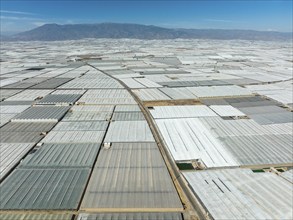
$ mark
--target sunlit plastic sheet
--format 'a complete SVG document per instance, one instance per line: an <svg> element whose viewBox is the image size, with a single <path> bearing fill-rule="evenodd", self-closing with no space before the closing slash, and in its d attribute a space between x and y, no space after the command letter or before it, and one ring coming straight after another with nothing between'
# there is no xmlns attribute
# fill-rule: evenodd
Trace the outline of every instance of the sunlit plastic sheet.
<svg viewBox="0 0 293 220"><path fill-rule="evenodd" d="M113 121L111 123L105 138L105 142L153 142L154 140L152 133L146 121Z"/></svg>
<svg viewBox="0 0 293 220"><path fill-rule="evenodd" d="M160 88L160 92L161 91L172 99L176 100L177 99L197 99L197 96L196 96L189 91L188 89L184 88L169 88L163 87L165 88Z"/></svg>
<svg viewBox="0 0 293 220"><path fill-rule="evenodd" d="M105 132L106 131L82 131L78 130L72 131L54 131L56 130L49 132L42 141L42 142L47 143L101 143L103 139Z"/></svg>
<svg viewBox="0 0 293 220"><path fill-rule="evenodd" d="M33 153L27 156L21 164L21 168L52 168L81 167L88 167L88 168L92 167L97 155L100 148L100 143L92 144L77 144L44 144L38 149Z"/></svg>
<svg viewBox="0 0 293 220"><path fill-rule="evenodd" d="M41 105L53 105L62 104L73 105L81 96L82 95L76 94L61 94L55 95L49 94L37 102L36 104Z"/></svg>
<svg viewBox="0 0 293 220"><path fill-rule="evenodd" d="M142 112L117 112L113 114L112 119L112 120L117 121L132 121L145 120L145 118Z"/></svg>
<svg viewBox="0 0 293 220"><path fill-rule="evenodd" d="M71 80L71 78L51 78L32 87L30 88L37 89L54 89Z"/></svg>
<svg viewBox="0 0 293 220"><path fill-rule="evenodd" d="M56 131L104 131L107 129L109 122L105 121L71 121L67 122L61 121L55 126L53 130Z"/></svg>
<svg viewBox="0 0 293 220"><path fill-rule="evenodd" d="M51 122L12 122L8 123L0 128L0 132L41 132L47 132L51 130L54 126L57 123Z"/></svg>
<svg viewBox="0 0 293 220"><path fill-rule="evenodd" d="M121 213L106 213L92 214L86 213L88 214L83 213L78 215L78 220L133 220L137 219L144 220L182 220L182 216L181 213L162 213L158 212L156 213L152 212L138 213L123 213L119 212Z"/></svg>
<svg viewBox="0 0 293 220"><path fill-rule="evenodd" d="M81 206L81 210L89 210L93 211L98 210L141 210L158 210L162 211L167 210L178 211L182 211L182 206L175 188L172 182L163 160L155 143L113 143L110 149L102 149L99 156L92 175Z"/></svg>
<svg viewBox="0 0 293 220"><path fill-rule="evenodd" d="M16 169L1 183L0 188L1 193L0 202L0 206L1 210L75 210L77 209L90 172L90 169Z"/></svg>
<svg viewBox="0 0 293 220"><path fill-rule="evenodd" d="M188 87L188 88L192 93L198 97L202 98L207 97L223 97L242 96L252 96L252 93L248 90L244 88L237 86L234 85L230 86L212 86L192 87Z"/></svg>
<svg viewBox="0 0 293 220"><path fill-rule="evenodd" d="M0 143L1 160L0 167L0 180L12 170L27 153L31 150L34 145L33 143Z"/></svg>
<svg viewBox="0 0 293 220"><path fill-rule="evenodd" d="M292 207L293 203L292 198L292 184L273 173L254 173L248 169L226 169L222 170L216 170L192 172L185 172L184 175L192 189L209 213L214 219L292 219Z"/></svg>
<svg viewBox="0 0 293 220"><path fill-rule="evenodd" d="M181 106L155 106L150 110L151 114L155 119L172 118L185 118L210 117L217 116L217 114L212 110L208 107L204 105L183 105Z"/></svg>
<svg viewBox="0 0 293 220"><path fill-rule="evenodd" d="M14 122L58 122L69 109L71 107L63 106L36 106L30 108L19 114L11 120Z"/></svg>
<svg viewBox="0 0 293 220"><path fill-rule="evenodd" d="M223 145L220 140L214 137L206 127L201 123L199 119L195 118L190 118L186 119L157 119L156 123L163 138L169 150L175 161L188 161L201 160L207 168L216 167L230 167L239 165L232 155Z"/></svg>
<svg viewBox="0 0 293 220"><path fill-rule="evenodd" d="M7 100L19 101L33 101L38 98L42 98L52 92L54 90L35 90L27 89L29 90L25 90L15 95L8 98Z"/></svg>
<svg viewBox="0 0 293 220"><path fill-rule="evenodd" d="M159 90L157 89L133 89L135 90L131 90L139 97L140 100L144 101L161 100L170 100L171 98Z"/></svg>
<svg viewBox="0 0 293 220"><path fill-rule="evenodd" d="M3 220L72 220L72 218L73 216L69 214L0 214L0 219Z"/></svg>
<svg viewBox="0 0 293 220"><path fill-rule="evenodd" d="M139 112L141 111L138 105L117 105L115 108L115 112Z"/></svg>
<svg viewBox="0 0 293 220"><path fill-rule="evenodd" d="M13 89L1 89L0 92L0 100L2 100L10 97L14 95L19 92L21 92L21 90Z"/></svg>
<svg viewBox="0 0 293 220"><path fill-rule="evenodd" d="M100 112L82 111L70 111L72 112L68 112L64 117L62 121L96 121L100 120L103 121L108 120L111 118L112 112Z"/></svg>

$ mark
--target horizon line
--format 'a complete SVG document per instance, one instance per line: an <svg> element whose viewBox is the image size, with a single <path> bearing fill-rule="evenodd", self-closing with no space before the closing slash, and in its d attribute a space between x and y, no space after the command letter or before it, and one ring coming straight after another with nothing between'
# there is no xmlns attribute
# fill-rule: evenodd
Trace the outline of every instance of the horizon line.
<svg viewBox="0 0 293 220"><path fill-rule="evenodd" d="M198 28L178 27L166 27L158 25L152 24L130 23L132 22L127 23L127 22L107 22L87 23L65 23L65 24L53 22L54 23L46 23L44 24L28 30L23 30L17 31L19 30L0 31L0 33L1 35L11 33L12 35L29 31L39 28L46 25L57 25L61 26L72 25L90 25L109 24L114 24L129 25L133 25L152 26L167 29L174 30L178 29L193 30L219 30L238 31L247 31L266 32L271 32L282 33L293 34L293 31L288 31L268 30L263 30L249 29L221 28Z"/></svg>

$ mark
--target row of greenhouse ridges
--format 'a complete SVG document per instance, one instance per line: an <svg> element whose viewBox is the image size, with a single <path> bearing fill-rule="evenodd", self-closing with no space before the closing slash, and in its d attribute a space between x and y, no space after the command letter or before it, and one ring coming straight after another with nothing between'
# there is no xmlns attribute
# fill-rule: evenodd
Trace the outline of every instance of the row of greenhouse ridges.
<svg viewBox="0 0 293 220"><path fill-rule="evenodd" d="M26 105L30 102L31 106L27 105L7 123L1 127L1 134L7 138L2 139L2 145L16 148L24 143L4 143L7 142L33 142L24 151L15 158L14 163L1 178L1 213L3 218L15 215L41 215L65 218L81 218L91 213L139 213L143 216L148 216L161 218L165 216L180 219L183 211L183 206L149 127L139 107L129 92L125 89L115 80L90 66L83 65L65 72L79 72L81 79L76 82L84 80L90 83L96 80L96 88L85 90L77 85L70 85L75 79L68 80L65 84L63 79L57 89L34 89L32 93L26 93L30 88L14 95L3 101L10 110L23 103L23 99L28 99ZM47 93L43 98L39 98L41 93ZM43 82L38 82L33 88ZM9 90L14 89L11 84ZM106 89L103 81L107 83Z"/></svg>
<svg viewBox="0 0 293 220"><path fill-rule="evenodd" d="M1 63L0 92L1 139L0 190L0 219L19 219L94 220L99 219L212 219L292 219L292 183L292 149L293 122L292 101L292 68L290 46L284 43L229 41L183 40L168 41L158 40L150 41L101 39L89 41L42 43L35 42L33 47L27 43L13 42L3 47L6 59Z"/></svg>

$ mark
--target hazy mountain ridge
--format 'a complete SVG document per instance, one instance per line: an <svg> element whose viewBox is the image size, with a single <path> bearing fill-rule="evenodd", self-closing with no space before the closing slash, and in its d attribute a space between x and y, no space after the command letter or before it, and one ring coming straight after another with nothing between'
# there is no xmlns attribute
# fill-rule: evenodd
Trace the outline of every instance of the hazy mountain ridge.
<svg viewBox="0 0 293 220"><path fill-rule="evenodd" d="M164 28L151 25L130 24L108 23L102 23L100 24L69 24L65 25L51 24L46 24L37 28L8 37L3 38L4 40L37 41L46 41L69 40L75 40L87 38L124 38L147 39L173 39L178 38L207 39L222 39L227 40L231 39L254 40L288 40L292 39L292 33L287 33L267 31L237 30L209 29L176 29Z"/></svg>

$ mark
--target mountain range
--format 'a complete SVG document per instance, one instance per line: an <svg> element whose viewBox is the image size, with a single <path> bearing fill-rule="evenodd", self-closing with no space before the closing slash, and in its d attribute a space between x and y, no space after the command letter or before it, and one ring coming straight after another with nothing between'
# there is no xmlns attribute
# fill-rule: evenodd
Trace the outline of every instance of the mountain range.
<svg viewBox="0 0 293 220"><path fill-rule="evenodd" d="M52 24L46 24L29 31L23 32L7 37L8 36L2 37L2 40L17 41L48 41L71 40L76 40L88 38L112 38L117 39L122 38L145 39L174 39L178 38L189 39L212 39L229 40L233 39L250 40L292 40L292 33L287 33L271 31L238 30L210 29L182 29L166 28L150 25L131 24L111 23L100 23L98 24L68 24L64 25Z"/></svg>

